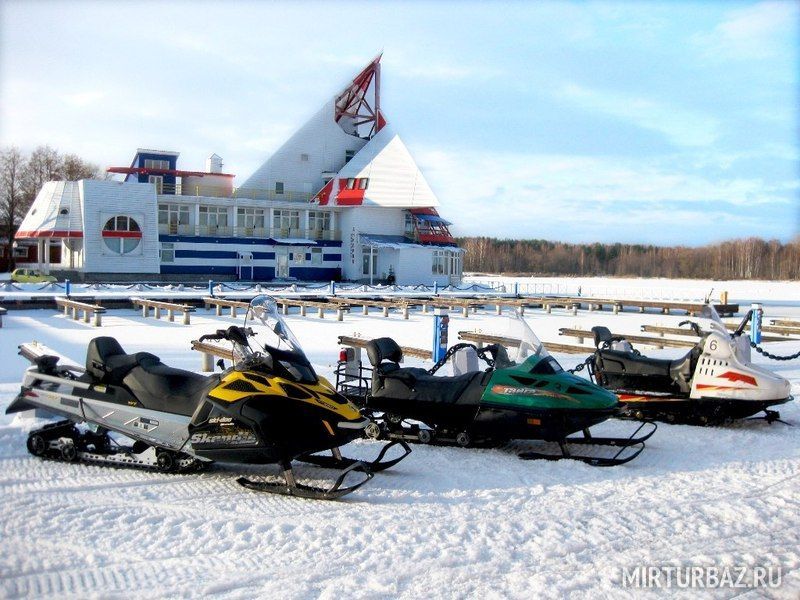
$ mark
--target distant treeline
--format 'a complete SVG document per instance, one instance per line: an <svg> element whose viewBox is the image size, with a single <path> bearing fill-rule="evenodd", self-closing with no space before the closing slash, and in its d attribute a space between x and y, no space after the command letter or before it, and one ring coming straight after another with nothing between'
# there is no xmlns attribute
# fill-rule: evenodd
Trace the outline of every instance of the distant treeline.
<svg viewBox="0 0 800 600"><path fill-rule="evenodd" d="M800 238L785 244L775 240L767 241L757 238L739 239L701 247L662 247L649 245L611 244L574 244L541 240L511 240L482 237L468 237L455 240L465 251L464 271L495 273L517 273L551 275L649 277L719 279L800 279Z"/></svg>

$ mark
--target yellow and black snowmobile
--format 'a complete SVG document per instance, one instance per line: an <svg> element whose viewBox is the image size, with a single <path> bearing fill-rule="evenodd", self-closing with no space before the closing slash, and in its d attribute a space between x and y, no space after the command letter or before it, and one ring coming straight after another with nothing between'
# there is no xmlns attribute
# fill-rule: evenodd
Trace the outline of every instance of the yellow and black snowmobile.
<svg viewBox="0 0 800 600"><path fill-rule="evenodd" d="M33 344L22 344L20 353L34 363L25 373L21 392L8 408L7 413L35 409L67 418L29 433L27 445L30 453L44 458L147 467L172 472L193 470L213 461L250 464L278 463L282 468L284 482L237 479L248 489L309 498L334 499L356 490L377 472L396 464L411 451L404 443L399 457L383 460L393 444L386 445L371 464L343 457L339 447L361 436L368 422L354 405L335 391L328 381L318 377L271 298L259 295L250 304L243 328L236 325L199 339L231 341L236 364L218 374L204 376L164 365L157 356L146 352L127 354L113 337L97 337L89 343L85 369L49 349ZM342 470L328 489L299 484L296 480L290 463L296 459L323 467ZM353 472L361 475L356 483L344 486L345 478ZM122 444L114 434L122 434L134 441L130 445ZM330 449L331 456L313 454Z"/></svg>

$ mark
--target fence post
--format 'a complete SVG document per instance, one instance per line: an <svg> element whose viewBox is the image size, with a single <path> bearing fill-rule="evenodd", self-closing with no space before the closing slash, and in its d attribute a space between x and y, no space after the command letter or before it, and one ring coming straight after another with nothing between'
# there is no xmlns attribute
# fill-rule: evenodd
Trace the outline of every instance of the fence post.
<svg viewBox="0 0 800 600"><path fill-rule="evenodd" d="M751 320L751 331L750 335L752 343L761 344L761 323L763 312L762 304L758 303L752 303L751 308L752 313Z"/></svg>
<svg viewBox="0 0 800 600"><path fill-rule="evenodd" d="M65 291L67 298L69 298L71 290L71 284L70 279L65 279Z"/></svg>
<svg viewBox="0 0 800 600"><path fill-rule="evenodd" d="M209 280L208 283L208 292L210 297L214 297L213 286L213 280Z"/></svg>

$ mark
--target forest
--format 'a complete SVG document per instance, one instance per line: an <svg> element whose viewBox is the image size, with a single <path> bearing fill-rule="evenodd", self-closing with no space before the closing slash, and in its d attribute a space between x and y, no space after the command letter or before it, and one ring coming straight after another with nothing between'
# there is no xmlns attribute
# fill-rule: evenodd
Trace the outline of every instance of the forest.
<svg viewBox="0 0 800 600"><path fill-rule="evenodd" d="M465 250L464 271L487 273L546 275L603 276L723 279L748 279L785 280L800 279L800 236L787 243L756 238L737 239L699 247L663 247L651 245L609 243L576 244L543 240L514 240L483 237L466 237L455 240Z"/></svg>

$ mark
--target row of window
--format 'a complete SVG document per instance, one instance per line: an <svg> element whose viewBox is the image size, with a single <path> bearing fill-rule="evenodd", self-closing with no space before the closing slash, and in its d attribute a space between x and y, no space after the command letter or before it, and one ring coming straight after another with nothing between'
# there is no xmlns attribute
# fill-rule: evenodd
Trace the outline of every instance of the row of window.
<svg viewBox="0 0 800 600"><path fill-rule="evenodd" d="M159 225L188 226L190 222L190 206L171 204L159 204L158 219ZM199 225L203 227L229 227L229 208L220 206L199 206ZM236 212L236 226L242 228L264 228L268 212L263 208L237 207ZM272 214L272 227L276 229L300 229L301 211L288 209L273 209ZM332 227L332 220L331 213L326 211L308 211L308 229L319 231L329 231Z"/></svg>
<svg viewBox="0 0 800 600"><path fill-rule="evenodd" d="M276 248L276 263L291 261L292 264L299 265L305 264L318 265L323 265L323 248L319 247L315 247L309 248L302 247L300 248L292 248L290 252L288 248ZM160 243L160 259L161 263L174 263L175 259L175 243Z"/></svg>
<svg viewBox="0 0 800 600"><path fill-rule="evenodd" d="M144 167L147 169L155 169L166 170L170 169L170 164L169 160L145 159L144 162Z"/></svg>

